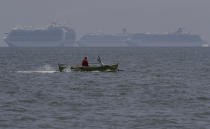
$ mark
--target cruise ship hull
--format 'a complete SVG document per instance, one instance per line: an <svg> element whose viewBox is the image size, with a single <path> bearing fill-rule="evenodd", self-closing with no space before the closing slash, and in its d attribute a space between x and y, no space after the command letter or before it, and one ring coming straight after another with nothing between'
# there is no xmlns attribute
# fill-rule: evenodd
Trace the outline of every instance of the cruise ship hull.
<svg viewBox="0 0 210 129"><path fill-rule="evenodd" d="M125 42L121 41L123 42L119 41L117 42L109 41L111 42L103 41L90 41L92 42L86 41L80 41L79 44L80 47L129 47L129 45Z"/></svg>
<svg viewBox="0 0 210 129"><path fill-rule="evenodd" d="M206 44L208 43L204 42L159 42L161 41L153 42L146 42L134 41L130 41L126 43L124 42L105 42L101 41L97 42L89 42L81 41L83 42L79 42L79 46L82 47L201 47Z"/></svg>
<svg viewBox="0 0 210 129"><path fill-rule="evenodd" d="M65 47L63 46L70 47L74 47L79 46L74 43L71 43L67 41L38 41L40 42L34 41L12 41L14 42L10 41L6 41L6 43L7 43L9 47Z"/></svg>
<svg viewBox="0 0 210 129"><path fill-rule="evenodd" d="M204 44L208 44L205 42L163 42L159 41L155 42L147 42L135 41L136 40L128 42L128 45L131 46L146 47L200 47L204 45Z"/></svg>

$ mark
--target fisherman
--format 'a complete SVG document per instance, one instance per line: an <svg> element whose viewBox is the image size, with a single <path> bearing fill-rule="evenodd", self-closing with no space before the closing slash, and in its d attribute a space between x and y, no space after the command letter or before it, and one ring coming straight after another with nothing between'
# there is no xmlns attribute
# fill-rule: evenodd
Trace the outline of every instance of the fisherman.
<svg viewBox="0 0 210 129"><path fill-rule="evenodd" d="M97 60L100 65L103 66L104 66L104 64L101 60L100 56L98 56Z"/></svg>
<svg viewBox="0 0 210 129"><path fill-rule="evenodd" d="M82 66L88 66L88 62L87 57L84 57L83 61L82 62Z"/></svg>

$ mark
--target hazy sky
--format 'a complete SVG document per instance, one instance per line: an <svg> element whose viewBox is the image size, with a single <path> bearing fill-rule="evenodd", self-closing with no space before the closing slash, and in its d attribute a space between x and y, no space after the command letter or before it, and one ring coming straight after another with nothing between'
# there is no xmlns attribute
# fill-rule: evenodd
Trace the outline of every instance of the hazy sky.
<svg viewBox="0 0 210 129"><path fill-rule="evenodd" d="M179 27L184 27L187 31L201 35L206 40L210 43L210 0L0 0L0 38L2 39L5 32L9 32L12 28L18 25L26 26L30 26L41 27L46 25L54 21L65 24L70 25L78 34L80 36L87 33L100 31L106 33L117 33L122 31L122 28L126 27L129 32L171 32L175 31Z"/></svg>

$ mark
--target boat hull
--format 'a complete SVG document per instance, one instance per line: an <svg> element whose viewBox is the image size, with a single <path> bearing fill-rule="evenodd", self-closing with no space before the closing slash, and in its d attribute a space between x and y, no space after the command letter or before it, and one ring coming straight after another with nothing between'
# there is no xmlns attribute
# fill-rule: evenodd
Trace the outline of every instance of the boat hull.
<svg viewBox="0 0 210 129"><path fill-rule="evenodd" d="M83 71L85 72L94 71L107 72L105 71L113 72L118 71L118 64L112 65L95 66L80 67L73 67L72 65L72 67L68 65L62 64L58 64L59 70L61 72L65 72L66 69L71 69L73 71Z"/></svg>

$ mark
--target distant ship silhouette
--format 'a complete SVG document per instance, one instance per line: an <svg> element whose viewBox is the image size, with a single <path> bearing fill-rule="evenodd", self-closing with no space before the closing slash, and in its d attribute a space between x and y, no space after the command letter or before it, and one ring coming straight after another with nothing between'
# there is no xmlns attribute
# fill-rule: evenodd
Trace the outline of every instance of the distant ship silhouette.
<svg viewBox="0 0 210 129"><path fill-rule="evenodd" d="M207 43L201 39L202 38L198 35L192 34L184 32L183 28L179 28L176 32L172 33L160 34L161 33L156 34L150 33L127 33L127 31L124 27L123 32L123 33L113 35L100 33L88 34L83 36L78 42L79 46L103 47L107 47L112 46L110 47L115 47L122 46L120 47L131 46L137 46L148 47L153 46L162 47L166 46L173 47L186 47L191 46L200 47L206 45L207 45Z"/></svg>
<svg viewBox="0 0 210 129"><path fill-rule="evenodd" d="M5 42L11 47L49 47L68 46L76 46L75 39L76 41L76 35L75 31L71 28L66 26L62 26L55 23L53 23L48 26L44 28L35 28L27 27L15 28L10 31L4 39Z"/></svg>

